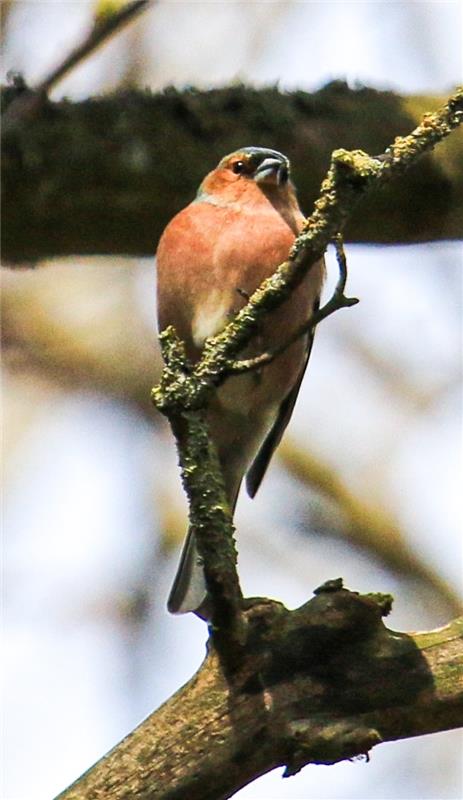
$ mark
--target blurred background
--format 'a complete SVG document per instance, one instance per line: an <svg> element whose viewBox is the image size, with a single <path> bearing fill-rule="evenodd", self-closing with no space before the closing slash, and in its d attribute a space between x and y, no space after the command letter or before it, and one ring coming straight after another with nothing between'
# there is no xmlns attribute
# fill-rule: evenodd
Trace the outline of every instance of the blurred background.
<svg viewBox="0 0 463 800"><path fill-rule="evenodd" d="M156 337L154 259L74 258L3 273L4 526L5 758L4 800L47 800L65 787L186 681L204 658L206 629L194 616L170 618L164 606L187 522L171 434L148 400L160 368ZM242 495L236 516L241 574L245 594L272 596L295 608L323 581L340 576L353 590L391 592L396 599L388 625L406 631L440 626L458 613L462 574L461 527L462 409L461 376L462 246L459 241L399 247L348 246L349 294L360 297L361 305L339 312L319 327L308 373L288 432L255 502ZM51 96L78 99L130 85L160 89L170 84L208 87L237 82L313 90L335 78L405 93L444 95L462 78L462 4L456 2L205 2L159 2L61 82ZM463 796L460 733L450 732L376 747L370 761L308 768L286 781L278 769L237 793L240 800L447 800ZM36 83L85 35L102 3L9 0L2 5L2 81L12 68ZM333 254L328 255L329 288L337 274Z"/></svg>

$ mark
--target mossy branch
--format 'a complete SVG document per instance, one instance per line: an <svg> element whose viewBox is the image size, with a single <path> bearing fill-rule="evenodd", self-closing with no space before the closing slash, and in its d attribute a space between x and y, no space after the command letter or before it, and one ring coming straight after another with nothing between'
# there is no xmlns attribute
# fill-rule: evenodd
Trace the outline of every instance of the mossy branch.
<svg viewBox="0 0 463 800"><path fill-rule="evenodd" d="M213 168L222 155L246 144L276 148L290 156L302 209L311 209L335 148L360 149L370 153L381 153L397 134L405 135L417 125L425 108L438 108L445 98L401 96L364 87L354 90L338 80L315 92L282 92L275 88L256 89L238 85L208 91L167 89L154 95L148 91L126 91L74 103L67 100L52 103L20 81L2 90L2 108L7 110L21 98L35 110L25 121L2 134L2 255L11 266L66 255L153 255L161 232L174 213L191 200L206 171ZM387 188L369 195L367 204L361 201L346 227L345 241L403 243L457 238L463 236L463 136L456 135Z"/></svg>
<svg viewBox="0 0 463 800"><path fill-rule="evenodd" d="M228 370L237 356L248 344L264 316L281 305L300 283L310 269L323 255L329 243L342 233L349 217L353 212L357 203L368 190L381 187L395 175L404 173L422 155L450 134L452 130L463 122L463 89L459 89L438 113L426 114L422 123L406 137L398 137L381 157L371 157L361 151L335 150L332 156L331 166L321 186L321 192L312 215L308 218L302 232L297 238L287 260L254 293L246 305L220 334L206 342L203 356L193 371L196 388L195 395L197 399L211 387L219 385L225 378Z"/></svg>

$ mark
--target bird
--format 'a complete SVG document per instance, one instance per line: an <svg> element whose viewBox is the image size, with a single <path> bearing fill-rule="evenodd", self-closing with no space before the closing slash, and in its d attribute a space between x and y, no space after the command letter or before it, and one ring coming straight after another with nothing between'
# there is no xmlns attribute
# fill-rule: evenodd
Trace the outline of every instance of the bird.
<svg viewBox="0 0 463 800"><path fill-rule="evenodd" d="M260 285L288 256L291 246L305 222L290 175L290 161L277 150L254 146L246 146L226 155L201 183L195 199L170 221L160 238L156 253L158 326L160 331L171 325L185 344L187 356L193 364L199 360L206 340L222 331ZM310 330L260 371L231 376L218 388L207 410L209 434L216 447L230 511L234 512L241 484L245 475L248 494L254 497L291 417L311 351L314 331ZM325 274L324 261L320 259L287 300L269 315L240 357L248 358L274 348L283 342L318 309ZM207 592L202 564L196 545L194 529L190 526L167 605L171 613L193 612L207 619Z"/></svg>

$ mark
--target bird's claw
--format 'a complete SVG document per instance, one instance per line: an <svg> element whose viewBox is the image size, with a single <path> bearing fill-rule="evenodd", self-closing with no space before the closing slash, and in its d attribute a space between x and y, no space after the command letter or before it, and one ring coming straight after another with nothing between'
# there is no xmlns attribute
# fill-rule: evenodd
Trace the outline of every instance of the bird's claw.
<svg viewBox="0 0 463 800"><path fill-rule="evenodd" d="M248 302L250 298L251 295L245 290L239 287L236 287L236 290L238 294L242 297Z"/></svg>

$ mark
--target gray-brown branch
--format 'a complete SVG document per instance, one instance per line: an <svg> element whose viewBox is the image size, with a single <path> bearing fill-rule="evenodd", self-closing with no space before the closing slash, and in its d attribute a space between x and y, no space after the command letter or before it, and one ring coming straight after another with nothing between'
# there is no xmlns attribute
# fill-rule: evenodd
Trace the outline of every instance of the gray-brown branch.
<svg viewBox="0 0 463 800"><path fill-rule="evenodd" d="M230 685L213 650L209 653L197 674L178 692L62 795L59 800L225 800L257 777L278 766L285 766L289 776L310 762L328 764L368 753L374 744L457 727L463 723L463 620L457 620L444 628L426 633L408 634L389 631L380 620L390 604L388 596L360 595L341 589L340 582L333 581L322 588L310 602L291 613L278 603L263 601L246 612L252 632L238 673Z"/></svg>

